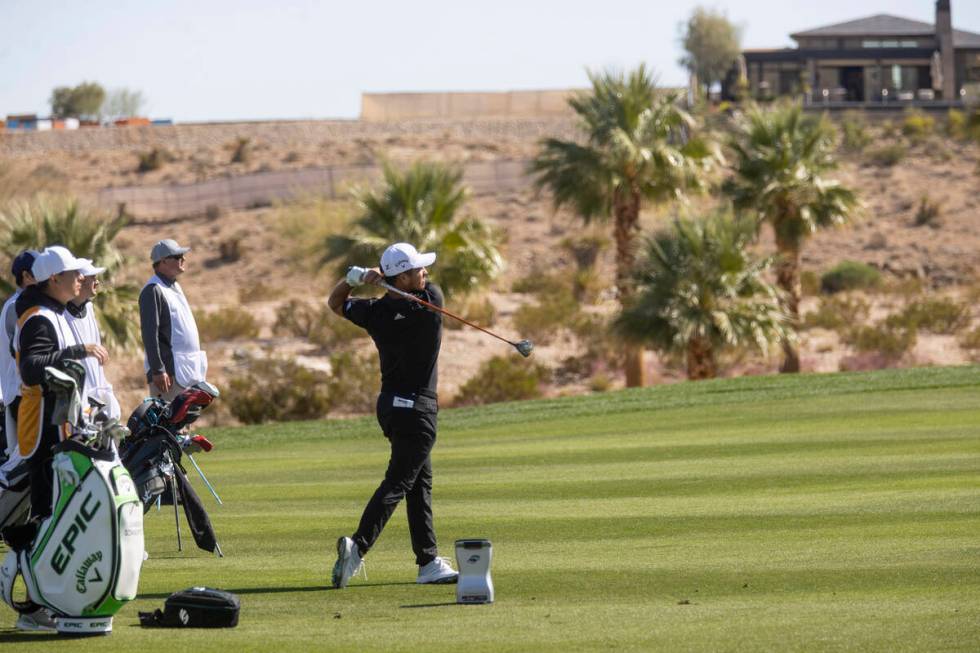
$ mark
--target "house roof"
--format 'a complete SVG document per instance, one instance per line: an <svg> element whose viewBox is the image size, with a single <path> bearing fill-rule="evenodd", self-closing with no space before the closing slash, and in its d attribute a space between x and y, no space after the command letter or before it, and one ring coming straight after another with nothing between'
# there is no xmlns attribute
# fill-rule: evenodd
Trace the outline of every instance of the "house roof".
<svg viewBox="0 0 980 653"><path fill-rule="evenodd" d="M891 36L899 37L906 36L935 36L935 29L933 24L923 22L886 14L879 14L871 16L790 34L793 39L811 37L837 37L860 36L878 37ZM980 34L961 30L954 30L954 47L980 47Z"/></svg>

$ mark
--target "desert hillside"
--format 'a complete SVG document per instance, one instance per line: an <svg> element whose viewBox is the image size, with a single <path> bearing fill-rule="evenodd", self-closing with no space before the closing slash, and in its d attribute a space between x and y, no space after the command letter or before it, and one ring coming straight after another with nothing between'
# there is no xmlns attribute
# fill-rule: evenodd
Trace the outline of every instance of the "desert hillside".
<svg viewBox="0 0 980 653"><path fill-rule="evenodd" d="M463 164L501 160L524 161L534 155L540 137L574 135L574 125L567 120L363 124L356 122L220 124L0 136L0 193L22 198L37 190L92 198L105 188L187 185L266 172L432 160ZM843 152L838 178L858 191L864 207L856 224L815 235L804 250L804 266L812 284L803 311L816 311L822 302L811 281L843 260L869 263L883 274L880 289L863 295L869 323L921 297L947 297L968 307L967 321L951 334L920 333L913 347L895 358L854 350L832 328L810 328L801 334L803 369L821 371L892 365L923 365L968 362L977 352L961 343L978 321L976 271L980 268L980 147L936 134L911 141L885 127L863 151ZM312 369L329 369L330 349L273 328L288 301L321 304L335 281L335 271L315 265L316 240L330 229L340 229L358 211L354 203L344 197L320 201L309 195L294 203L259 203L252 209L217 207L205 215L152 217L135 214L116 242L133 261L125 276L139 284L149 275L148 250L158 238L172 237L193 247L183 284L195 308L211 314L239 305L258 320L258 337L215 340L207 344L217 385L247 372L243 362L254 356L274 354L289 357ZM537 196L526 183L497 192L473 193L464 210L500 230L507 268L483 295L495 309L495 327L509 337L520 338L510 319L520 306L540 300L532 293L514 292L514 286L531 275L571 273L575 267L566 243L586 235L604 236L585 313L611 314L612 253L607 230L584 227L569 211L553 212L548 196ZM588 392L622 384L616 371L599 364L600 376L568 373L567 361L587 348L580 335L558 328L538 345L533 360L560 372L546 390L552 394ZM441 394L450 399L488 357L509 352L508 347L471 329L446 331L440 371ZM140 355L117 352L108 370L126 405L136 404L143 392ZM725 374L768 373L777 369L778 359L748 354L725 361ZM647 359L650 381L657 383L683 379L683 366L650 352ZM651 208L642 218L648 230L665 223L675 207ZM876 156L875 149L899 140L904 143L901 159L890 164ZM140 173L140 162L155 151L159 162ZM770 235L764 231L759 251L771 253ZM935 207L935 216L923 221L920 216L923 205ZM715 198L695 200L693 210ZM370 353L369 341L355 345Z"/></svg>

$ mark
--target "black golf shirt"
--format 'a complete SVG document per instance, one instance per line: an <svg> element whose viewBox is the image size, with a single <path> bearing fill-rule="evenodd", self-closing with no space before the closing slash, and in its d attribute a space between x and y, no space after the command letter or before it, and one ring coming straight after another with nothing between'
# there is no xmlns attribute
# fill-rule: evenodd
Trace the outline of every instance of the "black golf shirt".
<svg viewBox="0 0 980 653"><path fill-rule="evenodd" d="M437 388L437 363L441 343L442 315L411 300L387 294L378 299L346 299L342 312L347 319L366 330L374 341L379 353L382 380L381 391L401 395L421 394L435 397ZM424 290L413 294L434 305L443 307L443 294L437 285L427 281Z"/></svg>

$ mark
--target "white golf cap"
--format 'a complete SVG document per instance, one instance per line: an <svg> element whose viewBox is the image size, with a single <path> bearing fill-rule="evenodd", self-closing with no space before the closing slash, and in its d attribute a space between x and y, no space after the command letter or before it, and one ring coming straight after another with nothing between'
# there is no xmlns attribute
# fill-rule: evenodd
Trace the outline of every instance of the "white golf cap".
<svg viewBox="0 0 980 653"><path fill-rule="evenodd" d="M181 247L174 239L165 239L157 242L153 247L151 251L151 261L155 263L170 256L176 256L185 254L192 249L188 247Z"/></svg>
<svg viewBox="0 0 980 653"><path fill-rule="evenodd" d="M392 277L407 271L432 265L436 259L436 253L419 253L413 245L406 243L395 243L388 247L382 255L380 263L382 272L386 277Z"/></svg>
<svg viewBox="0 0 980 653"><path fill-rule="evenodd" d="M97 275L102 273L107 269L104 267L96 267L91 259L81 258L82 266L79 270L83 276L88 277Z"/></svg>
<svg viewBox="0 0 980 653"><path fill-rule="evenodd" d="M32 266L32 274L38 282L42 282L57 274L67 271L80 270L83 266L83 261L77 258L66 248L62 246L52 246L46 248L36 257Z"/></svg>

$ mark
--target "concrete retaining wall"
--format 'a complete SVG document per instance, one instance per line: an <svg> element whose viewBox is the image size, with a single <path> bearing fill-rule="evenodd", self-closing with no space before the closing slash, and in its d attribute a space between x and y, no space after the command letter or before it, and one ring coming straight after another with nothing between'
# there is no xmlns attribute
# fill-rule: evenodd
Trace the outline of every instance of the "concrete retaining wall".
<svg viewBox="0 0 980 653"><path fill-rule="evenodd" d="M571 117L572 112L567 103L568 98L579 90L575 89L556 90L491 92L391 93L362 93L361 120L368 122L437 119L475 119L492 117L523 118L542 118Z"/></svg>

